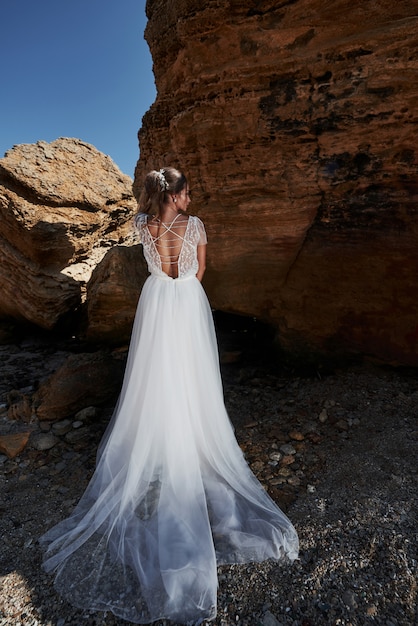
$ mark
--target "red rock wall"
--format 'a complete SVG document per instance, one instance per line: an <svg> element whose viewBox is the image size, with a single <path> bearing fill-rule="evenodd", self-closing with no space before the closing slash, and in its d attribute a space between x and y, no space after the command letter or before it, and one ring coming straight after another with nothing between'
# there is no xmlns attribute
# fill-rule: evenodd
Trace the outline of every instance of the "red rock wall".
<svg viewBox="0 0 418 626"><path fill-rule="evenodd" d="M418 309L416 292L418 268L417 168L418 68L418 1L358 0L240 1L148 0L146 37L152 53L158 98L144 118L139 134L141 153L133 186L138 194L146 170L168 164L180 166L189 176L193 193L193 208L206 222L210 245L205 285L214 308L255 316L275 324L281 343L292 350L368 353L385 361L417 365Z"/></svg>

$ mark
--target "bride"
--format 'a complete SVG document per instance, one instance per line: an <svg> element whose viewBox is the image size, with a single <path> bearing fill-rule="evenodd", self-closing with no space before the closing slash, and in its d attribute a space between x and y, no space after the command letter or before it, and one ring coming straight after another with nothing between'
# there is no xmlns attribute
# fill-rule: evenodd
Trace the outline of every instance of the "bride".
<svg viewBox="0 0 418 626"><path fill-rule="evenodd" d="M44 568L55 573L55 588L76 607L108 611L134 623L147 623L163 618L184 624L196 625L216 617L217 565L284 558L295 559L298 553L297 533L289 520L271 499L248 467L237 443L224 405L217 346L210 306L200 282L205 271L206 237L204 226L199 218L185 213L190 201L187 180L179 170L169 167L147 174L135 224L150 273L145 283L138 303L122 390L112 419L100 444L95 472L81 500L71 515L47 532L40 540L46 550Z"/></svg>

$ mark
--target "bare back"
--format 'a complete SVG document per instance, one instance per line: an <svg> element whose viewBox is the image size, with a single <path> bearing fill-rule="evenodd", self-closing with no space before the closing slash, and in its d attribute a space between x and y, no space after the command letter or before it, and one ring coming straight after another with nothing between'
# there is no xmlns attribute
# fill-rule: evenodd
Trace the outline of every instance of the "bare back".
<svg viewBox="0 0 418 626"><path fill-rule="evenodd" d="M205 248L207 241L204 225L198 217L179 213L172 222L166 222L155 216L151 216L140 212L135 218L134 223L138 231L149 270L151 274L163 276L167 276L171 279L183 278L189 276L197 275L201 267L198 258L198 250Z"/></svg>
<svg viewBox="0 0 418 626"><path fill-rule="evenodd" d="M154 246L160 257L162 271L172 278L177 278L179 273L178 266L179 259L183 246L189 218L186 215L179 214L170 222L163 222L157 217L153 217L148 223L148 229L153 241Z"/></svg>

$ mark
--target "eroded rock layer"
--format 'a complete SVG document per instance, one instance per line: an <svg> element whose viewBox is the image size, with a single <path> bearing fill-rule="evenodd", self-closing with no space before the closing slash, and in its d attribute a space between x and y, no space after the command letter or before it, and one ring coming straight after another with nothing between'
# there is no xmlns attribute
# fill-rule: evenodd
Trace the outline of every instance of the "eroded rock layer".
<svg viewBox="0 0 418 626"><path fill-rule="evenodd" d="M146 37L152 53L158 98L144 118L140 135L141 156L134 179L137 194L147 170L169 164L180 166L189 176L194 197L191 209L205 219L210 243L206 287L213 307L255 316L275 324L281 343L294 351L361 352L392 362L418 365L418 314L416 287L418 271L418 158L416 144L418 113L418 4L405 0L351 0L242 1L234 0L148 0Z"/></svg>
<svg viewBox="0 0 418 626"><path fill-rule="evenodd" d="M62 138L50 143L24 144L16 146L0 160L0 317L8 316L30 322L47 329L52 328L63 315L70 313L78 307L92 270L110 247L125 237L135 205L131 189L132 181L119 170L109 158L90 145L75 139Z"/></svg>

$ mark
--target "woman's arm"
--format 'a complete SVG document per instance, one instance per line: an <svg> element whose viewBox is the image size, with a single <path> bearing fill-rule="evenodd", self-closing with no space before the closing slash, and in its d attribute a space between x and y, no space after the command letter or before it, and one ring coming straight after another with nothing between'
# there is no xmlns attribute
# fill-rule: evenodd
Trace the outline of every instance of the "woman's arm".
<svg viewBox="0 0 418 626"><path fill-rule="evenodd" d="M199 281L202 281L203 276L205 272L206 266L206 245L198 245L197 250L197 257L199 268L196 275Z"/></svg>

